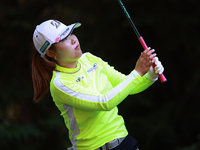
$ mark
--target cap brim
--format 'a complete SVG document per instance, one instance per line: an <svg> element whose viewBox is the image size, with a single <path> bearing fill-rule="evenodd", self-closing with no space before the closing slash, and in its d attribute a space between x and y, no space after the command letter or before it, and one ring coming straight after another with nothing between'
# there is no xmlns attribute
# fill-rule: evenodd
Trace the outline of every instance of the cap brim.
<svg viewBox="0 0 200 150"><path fill-rule="evenodd" d="M81 25L81 23L77 23L67 26L65 30L60 36L61 39L59 40L61 41L65 40L73 31L74 29L80 27Z"/></svg>

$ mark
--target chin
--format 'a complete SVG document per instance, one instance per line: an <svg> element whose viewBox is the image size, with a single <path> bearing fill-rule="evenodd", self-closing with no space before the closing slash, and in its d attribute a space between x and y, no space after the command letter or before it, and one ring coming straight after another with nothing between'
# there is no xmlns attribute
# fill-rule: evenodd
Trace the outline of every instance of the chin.
<svg viewBox="0 0 200 150"><path fill-rule="evenodd" d="M83 56L82 55L82 50L80 49L78 53L79 53L79 57Z"/></svg>
<svg viewBox="0 0 200 150"><path fill-rule="evenodd" d="M82 56L82 52L79 52L78 54L77 52L74 58L77 60Z"/></svg>

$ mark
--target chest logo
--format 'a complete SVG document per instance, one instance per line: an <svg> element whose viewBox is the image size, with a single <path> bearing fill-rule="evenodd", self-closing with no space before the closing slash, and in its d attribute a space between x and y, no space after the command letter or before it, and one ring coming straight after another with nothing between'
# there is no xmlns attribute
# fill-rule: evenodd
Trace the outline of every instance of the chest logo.
<svg viewBox="0 0 200 150"><path fill-rule="evenodd" d="M93 63L95 64L91 67L93 68L88 69L87 72L90 73L94 72L98 66L98 64L97 63Z"/></svg>
<svg viewBox="0 0 200 150"><path fill-rule="evenodd" d="M77 83L78 81L78 83L82 80L80 79L84 79L83 75L82 77L78 77L76 80Z"/></svg>

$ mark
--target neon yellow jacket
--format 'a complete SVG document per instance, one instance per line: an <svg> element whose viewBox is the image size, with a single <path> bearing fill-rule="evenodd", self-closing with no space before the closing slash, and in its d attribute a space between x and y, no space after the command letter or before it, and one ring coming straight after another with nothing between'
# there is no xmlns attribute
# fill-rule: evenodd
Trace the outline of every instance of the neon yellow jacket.
<svg viewBox="0 0 200 150"><path fill-rule="evenodd" d="M100 147L106 143L111 141L117 138L125 137L128 133L125 126L123 118L118 114L118 110L117 105L125 99L128 95L137 93L143 91L154 82L147 80L145 76L142 77L134 70L127 76L117 71L101 59L89 53L86 53L81 56L75 69L64 68L60 66L56 65L56 71L53 71L52 79L50 84L50 88L51 94L56 105L61 112L61 114L64 118L65 123L69 131L69 137L73 145L73 148L79 150L92 150L96 149Z"/></svg>

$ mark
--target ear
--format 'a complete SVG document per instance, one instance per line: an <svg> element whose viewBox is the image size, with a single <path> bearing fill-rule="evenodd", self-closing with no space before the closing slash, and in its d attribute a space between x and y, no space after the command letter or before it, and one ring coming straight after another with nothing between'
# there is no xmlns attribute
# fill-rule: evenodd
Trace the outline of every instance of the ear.
<svg viewBox="0 0 200 150"><path fill-rule="evenodd" d="M49 50L47 50L46 53L47 56L53 58L57 57L56 56L56 55L53 51Z"/></svg>

